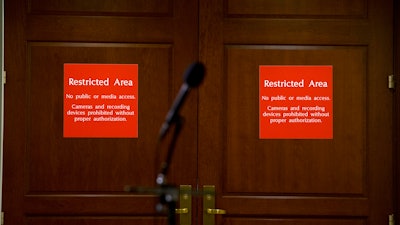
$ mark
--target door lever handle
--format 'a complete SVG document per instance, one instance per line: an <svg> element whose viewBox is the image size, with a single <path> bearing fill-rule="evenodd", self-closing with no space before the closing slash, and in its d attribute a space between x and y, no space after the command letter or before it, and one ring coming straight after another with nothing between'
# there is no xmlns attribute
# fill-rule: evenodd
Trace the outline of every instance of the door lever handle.
<svg viewBox="0 0 400 225"><path fill-rule="evenodd" d="M185 214L189 213L189 209L187 208L177 208L176 210L175 208L175 213L178 214Z"/></svg>
<svg viewBox="0 0 400 225"><path fill-rule="evenodd" d="M219 215L226 214L226 210L220 209L215 209L207 208L206 211L208 214L215 215Z"/></svg>
<svg viewBox="0 0 400 225"><path fill-rule="evenodd" d="M226 210L220 209L215 208L215 186L213 185L204 185L203 188L203 192L205 193L203 199L203 225L215 225L215 215L219 215L226 214Z"/></svg>

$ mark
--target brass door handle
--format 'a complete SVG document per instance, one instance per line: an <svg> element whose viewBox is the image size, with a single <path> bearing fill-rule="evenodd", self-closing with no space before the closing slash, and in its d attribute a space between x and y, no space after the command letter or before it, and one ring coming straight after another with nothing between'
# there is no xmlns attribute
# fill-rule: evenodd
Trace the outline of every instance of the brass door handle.
<svg viewBox="0 0 400 225"><path fill-rule="evenodd" d="M178 214L185 214L189 213L189 209L187 208L177 208L176 210L175 208L175 213Z"/></svg>
<svg viewBox="0 0 400 225"><path fill-rule="evenodd" d="M211 185L205 185L203 188L204 195L203 198L203 225L215 225L215 215L222 215L227 213L226 210L222 209L215 208L215 186ZM192 203L192 190L190 185L180 185L179 196L179 207L181 208L176 208L175 211L176 214L179 214L180 221L180 225L191 225Z"/></svg>
<svg viewBox="0 0 400 225"><path fill-rule="evenodd" d="M206 211L208 214L217 215L219 215L226 214L226 210L220 209L215 209L207 208Z"/></svg>

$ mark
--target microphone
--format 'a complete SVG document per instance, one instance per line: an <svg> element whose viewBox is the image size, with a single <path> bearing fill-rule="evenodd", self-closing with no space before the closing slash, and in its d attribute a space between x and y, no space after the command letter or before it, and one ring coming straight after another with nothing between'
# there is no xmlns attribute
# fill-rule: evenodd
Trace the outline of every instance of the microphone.
<svg viewBox="0 0 400 225"><path fill-rule="evenodd" d="M183 76L184 83L182 85L171 107L166 116L165 121L162 125L159 134L159 140L163 139L169 129L170 125L174 122L176 116L177 116L178 112L191 88L196 87L200 85L204 77L205 73L205 68L203 64L199 62L195 62L188 67L185 72Z"/></svg>

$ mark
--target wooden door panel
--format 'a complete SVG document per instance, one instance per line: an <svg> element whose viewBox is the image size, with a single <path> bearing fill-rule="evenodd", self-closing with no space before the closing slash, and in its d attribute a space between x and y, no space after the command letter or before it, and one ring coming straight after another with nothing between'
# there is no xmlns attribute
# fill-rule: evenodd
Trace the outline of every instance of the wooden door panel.
<svg viewBox="0 0 400 225"><path fill-rule="evenodd" d="M27 132L28 175L29 193L42 192L62 192L91 191L122 192L124 185L131 184L150 186L154 184L154 178L160 166L156 160L158 152L156 152L154 139L157 135L157 121L161 121L165 115L165 110L153 110L156 108L167 109L169 105L170 88L169 84L170 76L160 76L160 74L168 75L170 70L171 46L167 45L150 44L144 45L127 44L59 43L33 42L28 44L29 57L27 95L28 128ZM139 111L140 121L138 129L140 134L138 139L89 139L63 138L63 63L125 64L134 63L139 65L139 98L140 104ZM148 176L143 176L144 167ZM158 99L158 101L150 101L150 99Z"/></svg>
<svg viewBox="0 0 400 225"><path fill-rule="evenodd" d="M368 199L364 197L330 196L323 196L318 194L296 195L253 194L254 195L238 193L240 194L219 194L223 196L218 205L221 208L226 209L228 214L225 218L236 217L247 217L240 221L257 217L270 218L274 218L279 217L289 219L286 217L297 216L311 218L317 215L317 216L342 218L344 217L365 218L369 212Z"/></svg>
<svg viewBox="0 0 400 225"><path fill-rule="evenodd" d="M155 16L162 16L171 15L173 11L173 6L172 1L169 0L160 2L141 0L138 1L122 0L117 1L109 0L102 1L90 0L83 2L78 0L68 1L59 1L37 0L28 0L29 12L37 14L71 14L84 13L85 15L90 14L114 14L118 15L127 14L131 16L146 16L150 17Z"/></svg>
<svg viewBox="0 0 400 225"><path fill-rule="evenodd" d="M241 219L236 219L232 218L234 219L229 219L227 220L227 224L232 225L245 225L249 224L254 225L294 225L294 224L299 225L321 225L319 224L328 225L364 225L365 223L366 222L361 219L305 219L301 218L295 219L297 218L289 219L282 219L278 218L274 219L253 219L246 221L245 221Z"/></svg>
<svg viewBox="0 0 400 225"><path fill-rule="evenodd" d="M136 218L118 218L120 219L110 217L110 218L105 217L103 218L73 218L64 217L66 218L51 217L45 218L47 217L40 217L28 219L27 224L30 225L51 225L55 224L62 225L105 225L109 224L132 225L136 225L147 224L151 225L166 224L165 218L146 218L142 217Z"/></svg>
<svg viewBox="0 0 400 225"><path fill-rule="evenodd" d="M276 223L299 224L305 223L332 224L340 223L359 224L386 224L388 215L393 211L391 197L393 193L392 172L392 94L387 87L387 77L392 71L392 1L300 1L267 1L206 0L200 2L200 59L206 62L208 73L207 81L200 91L199 132L199 185L215 185L217 190L216 207L227 210L227 215L217 217L218 222L231 224L272 224ZM297 139L259 140L259 65L333 65L333 139L317 140ZM315 217L324 218L316 222Z"/></svg>
<svg viewBox="0 0 400 225"><path fill-rule="evenodd" d="M227 150L224 154L225 173L224 178L224 193L241 193L308 194L335 194L364 195L366 190L365 169L366 161L366 129L365 125L366 117L366 98L364 94L366 89L366 47L302 46L230 46L226 47L225 55L227 64L226 75L227 87L223 97L226 102L226 120L222 122L225 128ZM266 140L258 139L259 127L259 94L257 89L259 81L259 65L332 65L334 69L333 74L334 127L333 140Z"/></svg>
<svg viewBox="0 0 400 225"><path fill-rule="evenodd" d="M18 0L5 2L6 37L5 67L10 76L5 96L5 130L4 153L6 160L4 167L4 207L8 223L17 224L157 224L166 222L165 218L156 213L155 207L159 200L155 193L124 193L124 185L154 187L156 175L165 154L164 142L160 149L156 149L158 132L168 110L183 81L182 75L188 65L197 59L198 23L196 1L101 1L74 1ZM124 64L138 64L138 105L138 123L139 137L135 139L115 138L63 138L63 75L63 63ZM185 117L186 123L177 144L169 177L171 182L194 184L197 175L196 128L197 114L196 91L185 100L190 107L183 107L180 113Z"/></svg>
<svg viewBox="0 0 400 225"><path fill-rule="evenodd" d="M29 40L46 41L53 41L53 40L69 42L94 42L105 41L113 43L132 43L132 39L136 43L171 43L174 39L174 32L170 28L174 26L173 21L164 17L118 17L118 21L112 16L91 16L87 17L83 20L78 16L53 14L47 15L43 15L29 14L27 21L27 37ZM189 39L186 41L194 41ZM148 30L148 28L153 28Z"/></svg>
<svg viewBox="0 0 400 225"><path fill-rule="evenodd" d="M249 2L248 1L232 0L225 0L226 14L229 17L261 17L284 16L288 17L291 16L314 16L323 17L321 16L334 17L347 16L354 17L361 17L366 16L367 2L362 0L348 1L344 0L328 2L325 2L317 0L308 0L300 2L293 0L276 1L272 0L257 0Z"/></svg>
<svg viewBox="0 0 400 225"><path fill-rule="evenodd" d="M138 195L137 193L131 194L116 192L84 192L71 193L65 193L60 192L35 194L25 194L23 197L24 205L23 209L27 219L39 217L74 217L87 217L96 218L108 216L108 217L123 216L128 216L135 217L140 216L149 218L153 217L161 216L161 214L156 214L155 209L155 205L159 202L159 198L150 194L144 194ZM23 215L17 219L25 219Z"/></svg>

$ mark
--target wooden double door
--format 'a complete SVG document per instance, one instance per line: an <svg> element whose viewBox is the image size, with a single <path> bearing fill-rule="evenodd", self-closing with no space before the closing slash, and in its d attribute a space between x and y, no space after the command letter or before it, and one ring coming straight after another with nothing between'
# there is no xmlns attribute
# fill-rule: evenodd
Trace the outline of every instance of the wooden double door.
<svg viewBox="0 0 400 225"><path fill-rule="evenodd" d="M244 225L305 224L339 225L386 224L394 209L392 93L388 88L387 77L393 73L393 2L389 0L280 1L266 0L176 0L172 1L86 0L5 0L5 69L8 75L5 90L4 169L3 206L6 224L48 225L52 224L79 225L122 224L167 224L166 217L155 212L158 197L145 193L125 193L124 185L154 187L161 160L165 155L165 142L159 151L156 147L159 128L182 83L182 73L190 63L198 60L204 63L207 72L203 84L197 89L192 90L180 112L185 121L182 132L177 141L168 181L177 185L189 185L200 194L203 187L216 186L215 207L227 211L224 215L215 216L216 224ZM63 138L63 67L65 63L122 64L138 64L139 101L138 116L138 138ZM259 65L331 65L333 69L333 139L259 139ZM191 224L203 224L203 198L193 194L191 198Z"/></svg>

